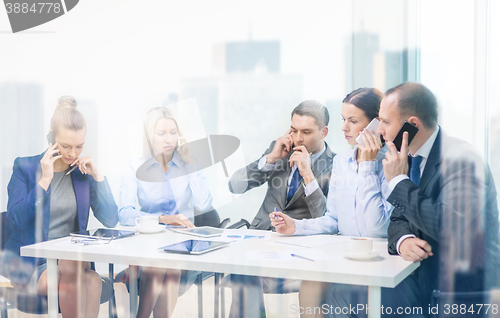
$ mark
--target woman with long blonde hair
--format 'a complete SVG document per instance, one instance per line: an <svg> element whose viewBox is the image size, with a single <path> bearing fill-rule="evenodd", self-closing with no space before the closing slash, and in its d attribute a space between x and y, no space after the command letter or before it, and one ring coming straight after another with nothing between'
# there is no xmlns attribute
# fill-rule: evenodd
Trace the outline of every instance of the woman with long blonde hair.
<svg viewBox="0 0 500 318"><path fill-rule="evenodd" d="M159 223L188 227L194 227L194 216L193 207L204 213L211 209L212 198L207 186L207 182L202 173L198 171L195 161L183 138L174 115L171 110L165 107L158 107L150 110L147 114L144 125L144 154L143 158L132 160L127 167L121 184L119 208L119 216L121 225L135 225L135 219L144 216L157 216ZM197 272L158 268L145 267L139 269L139 293L140 299L137 317L149 317L152 311L155 317L170 317L174 309L178 295L183 293L195 280ZM126 282L128 274L124 274L116 279Z"/></svg>

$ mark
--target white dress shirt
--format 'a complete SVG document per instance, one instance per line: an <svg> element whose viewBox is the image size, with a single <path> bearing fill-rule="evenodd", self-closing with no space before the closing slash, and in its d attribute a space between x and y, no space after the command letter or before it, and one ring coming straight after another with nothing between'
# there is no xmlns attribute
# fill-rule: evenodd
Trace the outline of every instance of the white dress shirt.
<svg viewBox="0 0 500 318"><path fill-rule="evenodd" d="M136 173L140 166L151 158L144 158L133 160L130 162L125 171L120 188L120 196L118 209L119 220L122 225L135 225L135 219L145 215L153 215L160 216L166 214L182 214L194 222L193 206L203 212L211 209L212 197L208 188L206 179L201 172L197 170L196 164L186 164L175 150L172 160L167 165L169 169L166 174L162 169L160 163L152 159L149 169L156 169L157 173L164 176L166 182L147 182L140 180L136 177ZM167 207L171 206L171 201L175 201L176 211L169 211ZM181 176L170 179L172 174Z"/></svg>
<svg viewBox="0 0 500 318"><path fill-rule="evenodd" d="M325 215L318 218L298 220L295 221L296 230L294 235L333 234L339 234L353 236L380 237L387 237L387 228L390 221L390 215L393 209L391 204L386 201L389 194L387 183L384 176L381 160L384 158L387 148L383 147L379 153L375 161L364 161L357 164L357 148L338 154L334 157L327 201L327 210Z"/></svg>

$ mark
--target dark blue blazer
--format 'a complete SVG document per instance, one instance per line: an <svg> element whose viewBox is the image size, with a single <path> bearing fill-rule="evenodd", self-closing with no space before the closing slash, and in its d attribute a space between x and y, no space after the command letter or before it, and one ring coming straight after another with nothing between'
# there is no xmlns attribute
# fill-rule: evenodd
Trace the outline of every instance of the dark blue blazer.
<svg viewBox="0 0 500 318"><path fill-rule="evenodd" d="M20 247L42 241L46 241L48 237L50 210L50 202L51 186L46 192L38 183L41 177L41 166L40 161L44 154L30 157L19 157L15 160L11 179L8 185L8 194L7 217L13 231L4 247L20 255ZM86 230L89 216L89 209L92 208L94 214L101 223L108 227L114 227L118 221L117 207L107 180L100 182L95 182L92 176L82 174L78 168L71 173L77 203L78 223L80 230ZM36 261L31 258L25 258L32 262Z"/></svg>
<svg viewBox="0 0 500 318"><path fill-rule="evenodd" d="M498 210L496 189L490 170L471 144L448 136L440 129L426 163L419 186L408 180L402 180L395 188L387 200L394 206L388 231L388 248L390 254L397 254L396 246L400 237L407 234L412 234L428 242L431 246L434 255L422 261L416 272L423 306L427 307L433 290L449 291L477 291L496 285L498 281ZM461 268L456 264L464 261L468 265Z"/></svg>

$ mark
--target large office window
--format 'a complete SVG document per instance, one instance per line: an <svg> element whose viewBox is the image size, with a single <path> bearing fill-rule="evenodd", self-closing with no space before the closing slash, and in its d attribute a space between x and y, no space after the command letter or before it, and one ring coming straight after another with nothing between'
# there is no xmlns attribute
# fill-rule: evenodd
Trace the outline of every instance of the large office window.
<svg viewBox="0 0 500 318"><path fill-rule="evenodd" d="M490 1L488 15L489 24L488 45L488 85L487 89L488 95L488 112L486 117L488 121L487 123L489 138L487 144L489 148L487 153L489 162L497 185L497 191L500 184L500 160L498 160L500 153L500 90L497 88L500 87L500 22L497 17L500 15L500 3L497 1Z"/></svg>

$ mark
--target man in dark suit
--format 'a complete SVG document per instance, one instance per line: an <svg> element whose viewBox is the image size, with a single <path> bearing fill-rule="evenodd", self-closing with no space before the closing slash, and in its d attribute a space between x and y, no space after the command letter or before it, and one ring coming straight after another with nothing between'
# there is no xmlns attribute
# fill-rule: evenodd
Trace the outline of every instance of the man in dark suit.
<svg viewBox="0 0 500 318"><path fill-rule="evenodd" d="M490 170L470 143L448 136L438 125L437 100L429 89L419 83L404 83L387 91L381 103L379 115L381 123L377 131L387 142L388 150L383 163L385 176L391 193L387 201L394 206L388 231L388 249L390 254L399 254L407 261L420 262L420 267L394 289L382 288L382 306L392 308L394 318L397 307L421 307L422 311L412 312L427 316L436 313L440 316L452 317L453 304L466 306L469 311L471 304L486 302L481 296L471 301L455 299L437 300L439 311L428 312L433 291L448 292L479 292L497 285L498 261L498 210L495 185ZM393 141L406 120L419 130L408 146L408 132L403 134L403 142L399 154ZM341 296L331 295L331 290L327 295L327 301L335 306L353 304L352 298L346 300ZM466 316L477 316L478 306L473 314L470 310ZM364 312L356 317L365 317Z"/></svg>
<svg viewBox="0 0 500 318"><path fill-rule="evenodd" d="M311 218L322 216L326 210L326 200L334 155L324 140L328 133L329 113L325 106L316 101L306 100L292 110L290 129L282 136L272 143L260 159L235 172L229 181L229 188L232 193L244 193L249 190L267 183L268 189L261 207L251 224L252 229L269 230L273 229L268 215L276 209L296 219ZM298 291L299 284L284 280L238 275L231 275L232 291L233 297L231 309L231 317L260 317L265 316L263 297L263 292L285 292L291 289Z"/></svg>
<svg viewBox="0 0 500 318"><path fill-rule="evenodd" d="M388 230L388 246L390 254L399 254L406 260L422 263L416 273L421 296L422 305L428 306L433 290L444 292L472 292L484 290L495 284L497 274L489 268L496 264L498 235L498 210L495 185L489 168L471 144L455 138L450 137L437 126L437 103L433 94L423 85L415 83L404 83L388 91L381 105L380 117L383 121L379 130L386 140L392 140L404 119L420 129L413 141L407 146L407 136L404 136L401 152L397 153L394 144L388 143L389 151L384 162L384 173L392 191L388 201L395 207ZM411 168L408 167L408 153L411 158ZM485 278L490 285L485 286Z"/></svg>

